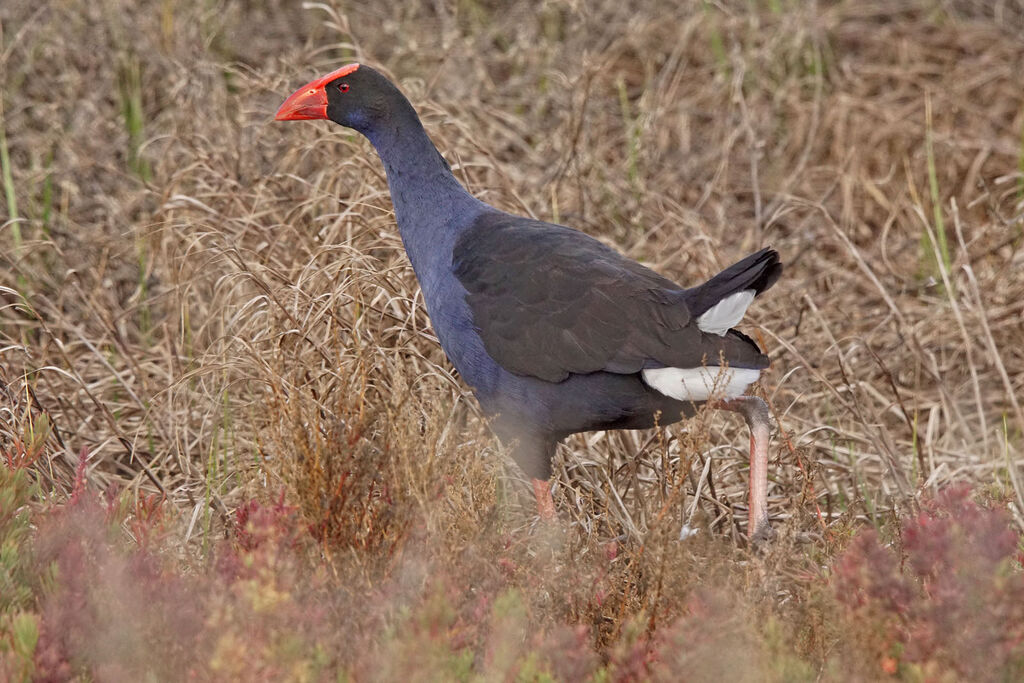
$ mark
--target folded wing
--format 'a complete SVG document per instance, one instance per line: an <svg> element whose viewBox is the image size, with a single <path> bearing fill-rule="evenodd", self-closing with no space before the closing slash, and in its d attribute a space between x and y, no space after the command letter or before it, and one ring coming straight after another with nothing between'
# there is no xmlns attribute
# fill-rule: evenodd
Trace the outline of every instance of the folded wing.
<svg viewBox="0 0 1024 683"><path fill-rule="evenodd" d="M489 354L507 371L553 382L563 381L571 373L583 374L600 371L626 374L652 368L689 368L726 363L733 367L756 369L767 367L769 361L749 338L732 329L717 330L744 311L742 291L761 292L773 283L781 270L776 253L767 249L744 260L701 286L687 290L581 232L565 227L499 213L484 213L458 241L453 254L453 271L466 290L475 325ZM742 295L715 313L713 306L735 294Z"/></svg>

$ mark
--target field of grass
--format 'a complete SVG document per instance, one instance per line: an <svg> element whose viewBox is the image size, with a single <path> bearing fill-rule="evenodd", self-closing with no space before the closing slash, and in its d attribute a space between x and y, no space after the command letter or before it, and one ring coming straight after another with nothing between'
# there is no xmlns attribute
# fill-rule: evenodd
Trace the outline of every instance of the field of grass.
<svg viewBox="0 0 1024 683"><path fill-rule="evenodd" d="M0 680L524 680L1020 680L1024 675L1024 0L657 2L651 0L378 2L251 0L3 0L0 16ZM787 267L782 280L752 307L743 325L774 361L757 388L775 412L768 502L778 538L763 550L746 547L746 431L738 417L712 412L662 430L577 435L556 457L558 523L539 524L528 488L438 346L395 226L383 171L368 141L331 123L277 124L271 118L284 97L311 78L358 59L399 82L460 179L477 195L500 208L578 227L682 283L696 283L763 244L776 247Z"/></svg>

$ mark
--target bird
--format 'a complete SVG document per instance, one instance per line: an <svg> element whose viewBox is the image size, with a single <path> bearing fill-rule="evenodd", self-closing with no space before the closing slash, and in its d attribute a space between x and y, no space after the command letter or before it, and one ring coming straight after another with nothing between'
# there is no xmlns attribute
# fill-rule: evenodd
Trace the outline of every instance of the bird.
<svg viewBox="0 0 1024 683"><path fill-rule="evenodd" d="M579 230L501 211L476 198L460 183L427 134L412 104L390 80L368 65L353 62L313 80L289 95L275 115L277 121L328 120L357 131L369 140L383 164L399 233L419 284L431 324L445 354L476 397L498 438L509 446L512 458L531 480L540 518L551 521L556 515L551 490L552 462L557 444L575 432L642 428L670 424L694 415L702 404L742 414L751 432L747 535L754 542L772 537L767 505L767 473L771 418L765 400L745 393L770 362L753 339L735 329L753 300L779 280L782 270L779 254L769 247L753 253L696 287L683 287Z"/></svg>

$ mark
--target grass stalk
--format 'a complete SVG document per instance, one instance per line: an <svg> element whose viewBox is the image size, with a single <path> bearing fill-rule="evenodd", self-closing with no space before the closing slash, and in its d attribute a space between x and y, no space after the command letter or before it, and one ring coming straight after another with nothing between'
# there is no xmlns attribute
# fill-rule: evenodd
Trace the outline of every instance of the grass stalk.
<svg viewBox="0 0 1024 683"><path fill-rule="evenodd" d="M1024 513L1024 486L1020 480L1017 471L1018 463L1010 456L1010 439L1007 416L1005 413L1002 420L1003 454L1009 476L1016 498L1016 502L1020 511Z"/></svg>
<svg viewBox="0 0 1024 683"><path fill-rule="evenodd" d="M951 273L951 260L946 231L941 196L938 183L934 149L932 104L930 95L926 95L925 104L926 128L925 134L926 145L927 170L929 185L929 190L933 211L933 219L935 230L935 243L945 271ZM924 243L926 258L930 260L929 256L932 252L930 246L931 236L926 233L921 236Z"/></svg>
<svg viewBox="0 0 1024 683"><path fill-rule="evenodd" d="M624 78L620 77L617 80L617 86L620 109L626 136L628 159L628 178L635 190L639 191L640 180L639 161L639 127L637 119L632 112Z"/></svg>
<svg viewBox="0 0 1024 683"><path fill-rule="evenodd" d="M128 53L122 56L119 62L118 79L122 118L128 137L128 145L127 156L129 169L144 182L148 182L150 178L150 168L148 162L141 155L141 148L144 141L144 115L142 101L142 81L141 64L135 55Z"/></svg>
<svg viewBox="0 0 1024 683"><path fill-rule="evenodd" d="M12 169L6 133L6 125L2 97L0 97L0 169L3 181L5 198L7 206L7 219L10 223L14 244L14 249L16 253L20 251L22 244L22 238Z"/></svg>
<svg viewBox="0 0 1024 683"><path fill-rule="evenodd" d="M1019 142L1018 164L1019 176L1017 182L1017 195L1018 199L1024 199L1024 121L1022 121Z"/></svg>
<svg viewBox="0 0 1024 683"><path fill-rule="evenodd" d="M147 244L143 238L138 238L136 242L136 247L138 263L139 318L139 329L143 338L148 340L152 326L148 287L148 275L149 261Z"/></svg>
<svg viewBox="0 0 1024 683"><path fill-rule="evenodd" d="M715 9L709 2L705 1L703 7L705 16L708 20L709 25L708 35L709 49L718 67L719 72L724 76L728 76L730 67L724 40L718 22L709 18Z"/></svg>
<svg viewBox="0 0 1024 683"><path fill-rule="evenodd" d="M40 199L40 210L39 214L42 232L45 237L50 237L50 223L52 219L53 209L53 168L54 152L52 148L47 155L45 165L46 173L43 182Z"/></svg>

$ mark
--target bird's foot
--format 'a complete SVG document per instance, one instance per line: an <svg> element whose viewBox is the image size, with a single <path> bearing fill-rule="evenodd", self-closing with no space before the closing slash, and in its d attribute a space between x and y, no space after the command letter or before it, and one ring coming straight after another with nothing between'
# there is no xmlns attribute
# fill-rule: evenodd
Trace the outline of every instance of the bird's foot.
<svg viewBox="0 0 1024 683"><path fill-rule="evenodd" d="M771 543L777 538L778 534L774 528L769 523L766 519L755 525L754 529L749 534L749 540L752 548L761 548Z"/></svg>

